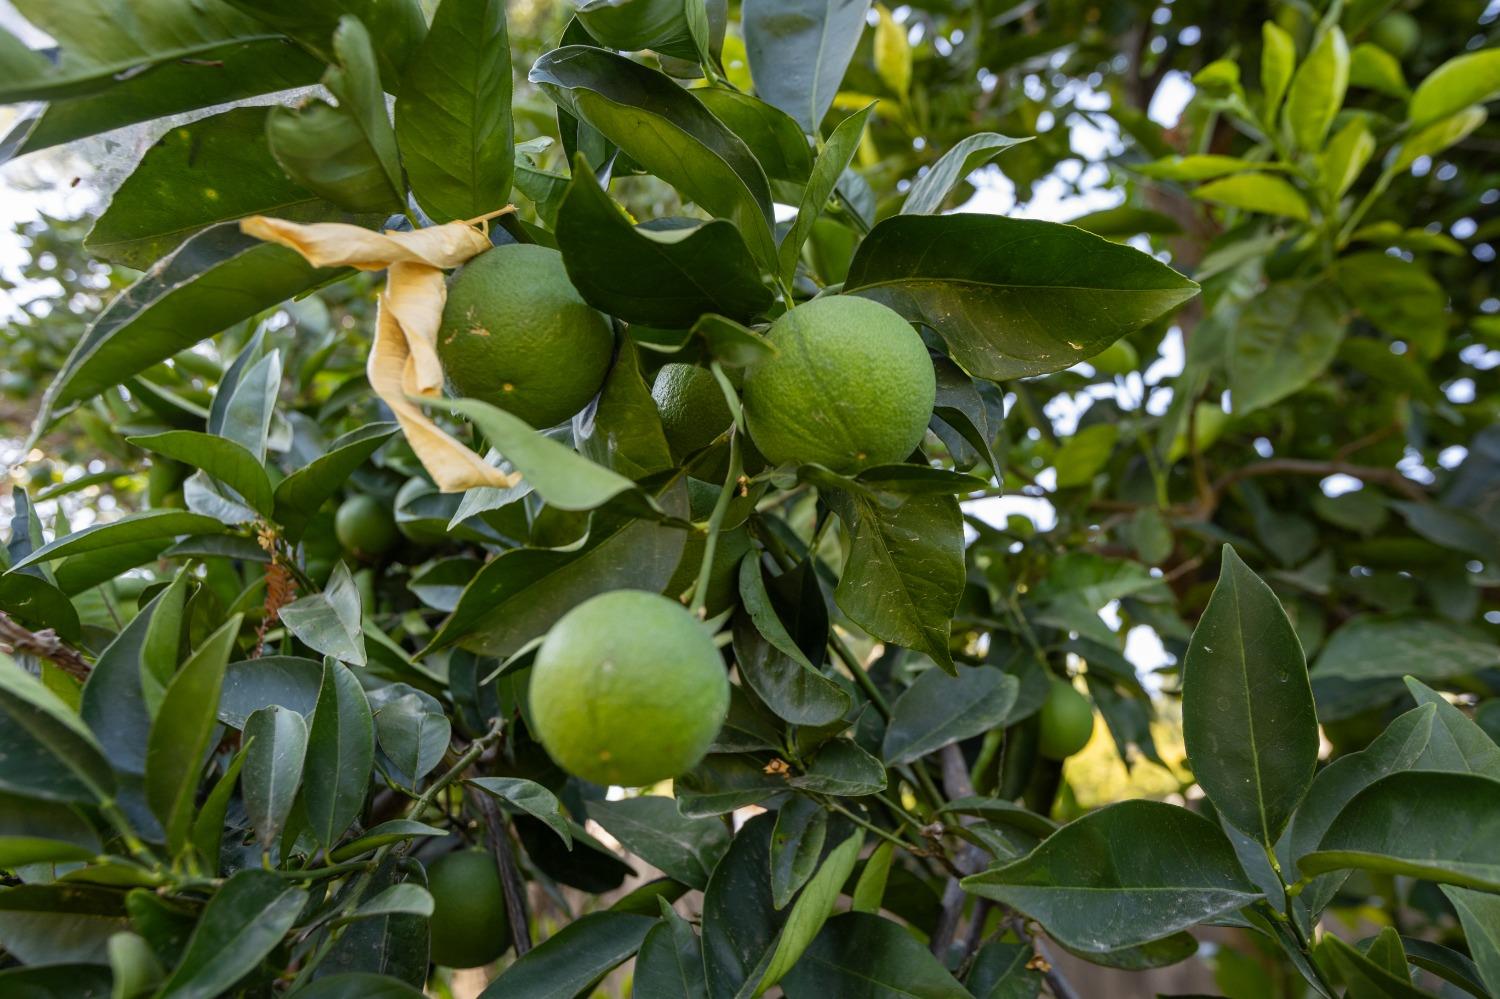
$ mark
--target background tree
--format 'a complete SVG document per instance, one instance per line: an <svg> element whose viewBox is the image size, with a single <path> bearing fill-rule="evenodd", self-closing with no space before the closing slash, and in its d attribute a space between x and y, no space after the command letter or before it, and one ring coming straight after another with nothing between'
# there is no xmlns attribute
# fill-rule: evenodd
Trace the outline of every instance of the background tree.
<svg viewBox="0 0 1500 999"><path fill-rule="evenodd" d="M1500 435L1497 431L1494 130L1485 108L1500 92L1494 11L1461 4L965 4L889 9L857 3L503 5L495 0L304 5L231 1L91 4L16 2L54 47L0 44L0 98L19 107L3 153L28 158L144 121L154 139L90 225L48 219L28 227L4 342L8 424L18 437L0 591L0 808L0 990L50 995L403 995L466 988L451 966L491 966L490 995L580 995L630 960L635 995L1021 995L1154 989L1156 969L1198 961L1225 995L1396 995L1500 992L1500 645ZM382 274L317 265L239 225L250 216L408 232L489 216L513 199L520 209L484 223L486 267L533 259L474 298L496 314L465 359L449 353L476 313L451 314L437 344L450 380L531 364L428 412L510 483L439 492L434 455L397 431L404 394L377 396L365 374ZM685 774L646 713L691 691L693 720L728 718ZM555 402L577 388L589 402L551 427L527 426L513 391ZM880 330L921 338L916 362L849 362ZM665 639L730 692L648 672ZM558 663L629 666L637 639L645 682L570 679ZM1088 764L1114 751L1138 776L1111 805ZM606 316L526 340L572 296ZM920 444L886 440L916 398ZM658 596L608 614L592 598L642 590ZM584 364L594 334L607 340L608 372Z"/></svg>

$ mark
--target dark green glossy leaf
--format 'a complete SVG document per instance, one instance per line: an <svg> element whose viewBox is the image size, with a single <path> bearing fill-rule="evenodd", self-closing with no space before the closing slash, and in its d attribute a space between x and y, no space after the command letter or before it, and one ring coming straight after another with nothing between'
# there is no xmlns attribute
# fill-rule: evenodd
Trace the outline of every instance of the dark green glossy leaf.
<svg viewBox="0 0 1500 999"><path fill-rule="evenodd" d="M723 88L711 87L697 91L695 95L711 112L745 142L770 179L799 184L806 182L812 168L812 160L807 137L795 121L783 111L750 95Z"/></svg>
<svg viewBox="0 0 1500 999"><path fill-rule="evenodd" d="M359 666L366 665L366 650L362 626L361 596L347 567L341 560L334 568L323 590L303 597L281 608L279 616L283 626L314 651Z"/></svg>
<svg viewBox="0 0 1500 999"><path fill-rule="evenodd" d="M557 214L556 237L573 284L588 303L624 321L670 328L689 328L705 313L721 313L732 318L749 319L763 313L773 298L760 279L760 269L734 224L723 220L661 220L634 227L599 185L591 172L576 163L572 179Z"/></svg>
<svg viewBox="0 0 1500 999"><path fill-rule="evenodd" d="M1305 876L1352 868L1414 877L1483 890L1500 891L1500 781L1473 774L1404 771L1385 776L1359 792L1339 814L1321 840L1317 850L1301 858L1298 865Z"/></svg>
<svg viewBox="0 0 1500 999"><path fill-rule="evenodd" d="M174 853L181 851L187 843L202 766L218 723L217 709L226 666L242 620L237 614L207 638L181 667L167 687L148 737L145 773L146 798L167 834L167 843Z"/></svg>
<svg viewBox="0 0 1500 999"><path fill-rule="evenodd" d="M97 803L108 800L116 790L114 776L95 737L66 703L8 656L0 652L0 741L0 790L57 802Z"/></svg>
<svg viewBox="0 0 1500 999"><path fill-rule="evenodd" d="M765 814L754 817L737 832L727 853L714 870L704 895L702 915L702 944L709 999L734 999L752 991L789 913L775 910L769 878L770 840L775 817Z"/></svg>
<svg viewBox="0 0 1500 999"><path fill-rule="evenodd" d="M995 940L983 946L976 955L964 985L976 999L1034 999L1040 992L1043 980L1042 971L1028 967L1035 954L1034 949L1024 944Z"/></svg>
<svg viewBox="0 0 1500 999"><path fill-rule="evenodd" d="M422 999L426 995L420 989L388 976L369 972L350 972L321 977L293 993L296 999Z"/></svg>
<svg viewBox="0 0 1500 999"><path fill-rule="evenodd" d="M313 715L322 681L322 664L314 660L296 657L266 656L258 659L232 663L227 669L218 710L219 720L232 727L242 730L252 712L275 705L291 708L308 719Z"/></svg>
<svg viewBox="0 0 1500 999"><path fill-rule="evenodd" d="M629 851L675 880L699 890L705 888L710 876L729 844L729 833L718 819L688 817L680 812L674 798L646 795L614 801L589 801L587 815Z"/></svg>
<svg viewBox="0 0 1500 999"><path fill-rule="evenodd" d="M864 838L863 830L856 830L830 852L790 910L763 972L759 975L754 994L758 995L781 981L796 964L828 920L843 886L853 872Z"/></svg>
<svg viewBox="0 0 1500 999"><path fill-rule="evenodd" d="M246 749L242 746L239 752L235 753L224 772L204 799L193 820L190 837L193 847L208 870L217 874L220 868L224 833L227 825L226 819L230 802L239 784L239 777L247 755Z"/></svg>
<svg viewBox="0 0 1500 999"><path fill-rule="evenodd" d="M878 760L850 739L837 739L824 743L802 773L789 776L788 783L793 787L812 792L840 796L862 796L884 790L888 783L885 770Z"/></svg>
<svg viewBox="0 0 1500 999"><path fill-rule="evenodd" d="M851 698L843 688L817 670L787 630L771 603L758 558L751 556L740 562L739 591L744 613L734 616L734 649L737 663L743 679L776 715L794 724L818 726L827 724L845 716L851 707Z"/></svg>
<svg viewBox="0 0 1500 999"><path fill-rule="evenodd" d="M981 132L967 136L942 155L929 169L914 180L901 209L901 214L930 215L938 214L948 196L958 184L964 181L975 171L1012 146L1029 140L1012 138L992 132Z"/></svg>
<svg viewBox="0 0 1500 999"><path fill-rule="evenodd" d="M1063 945L1063 949L1082 959L1101 966L1129 971L1139 971L1176 964L1193 956L1198 948L1198 943L1191 933L1179 932L1158 940L1139 945L1102 952L1092 952L1079 950Z"/></svg>
<svg viewBox="0 0 1500 999"><path fill-rule="evenodd" d="M639 353L633 341L626 339L621 344L595 405L577 416L574 422L574 439L579 451L598 463L637 480L674 466L659 409L641 374Z"/></svg>
<svg viewBox="0 0 1500 999"><path fill-rule="evenodd" d="M417 837L444 836L443 829L412 820L398 819L379 824L361 836L341 846L330 853L330 859L337 862L356 857L390 843L396 843Z"/></svg>
<svg viewBox="0 0 1500 999"><path fill-rule="evenodd" d="M305 806L313 834L325 848L331 848L360 812L367 794L374 757L374 729L368 699L357 678L346 666L331 658L325 661L319 696L311 723L302 781Z"/></svg>
<svg viewBox="0 0 1500 999"><path fill-rule="evenodd" d="M1500 895L1444 885L1442 891L1457 912L1467 940L1474 964L1486 988L1493 994L1500 993Z"/></svg>
<svg viewBox="0 0 1500 999"><path fill-rule="evenodd" d="M387 90L396 94L404 69L426 35L426 20L419 0L332 0L324 3L310 4L292 0L225 0L274 31L288 36L329 63L335 62L338 53L333 39L342 17L350 16L358 19L372 37L374 55L379 64L379 75Z"/></svg>
<svg viewBox="0 0 1500 999"><path fill-rule="evenodd" d="M1016 700L1020 681L994 667L959 668L956 677L937 670L927 670L895 701L883 741L882 755L886 763L893 766L910 763L947 745L978 735L1004 723Z"/></svg>
<svg viewBox="0 0 1500 999"><path fill-rule="evenodd" d="M287 177L268 152L264 138L268 107L238 108L172 129L153 146L113 195L108 209L98 218L84 243L91 255L143 271L179 245L187 237L205 227L260 213L302 223L335 217L339 210Z"/></svg>
<svg viewBox="0 0 1500 999"><path fill-rule="evenodd" d="M631 995L637 999L701 999L707 992L701 948L692 926L668 905L662 904L662 921L650 930L642 944L636 960Z"/></svg>
<svg viewBox="0 0 1500 999"><path fill-rule="evenodd" d="M1475 963L1463 954L1433 942L1402 935L1401 939L1408 961L1413 965L1427 971L1481 999L1485 999L1486 991ZM1469 937L1472 945L1476 935L1471 933ZM1445 891L1464 891L1461 889L1445 889Z"/></svg>
<svg viewBox="0 0 1500 999"><path fill-rule="evenodd" d="M127 928L120 892L110 889L79 885L38 883L0 889L0 945L17 961L34 965L78 963L107 964L107 941L112 934Z"/></svg>
<svg viewBox="0 0 1500 999"><path fill-rule="evenodd" d="M1419 999L1429 994L1411 985L1409 974L1397 975L1334 934L1326 934L1315 951L1324 963L1335 969L1347 988L1346 996L1358 996L1362 999Z"/></svg>
<svg viewBox="0 0 1500 999"><path fill-rule="evenodd" d="M750 69L759 97L789 114L807 134L815 134L833 102L863 30L869 0L794 0L790 2L751 0L742 9L742 26Z"/></svg>
<svg viewBox="0 0 1500 999"><path fill-rule="evenodd" d="M814 226L834 192L840 178L848 167L863 137L866 125L876 105L872 103L848 116L833 131L819 152L805 186L795 219L781 240L778 250L779 275L783 281L790 282L795 273L803 245L810 236Z"/></svg>
<svg viewBox="0 0 1500 999"><path fill-rule="evenodd" d="M276 518L289 538L296 540L300 538L308 523L325 501L346 484L351 474L396 432L397 425L389 423L375 423L351 432L335 440L327 452L288 475L276 487L274 495Z"/></svg>
<svg viewBox="0 0 1500 999"><path fill-rule="evenodd" d="M874 914L851 912L832 918L826 925L782 983L788 999L814 999L833 996L851 999L964 999L970 995L908 930L896 923Z"/></svg>
<svg viewBox="0 0 1500 999"><path fill-rule="evenodd" d="M555 795L540 784L521 778L498 777L494 778L473 778L468 782L510 806L531 815L546 824L571 848L572 844L572 835L561 805Z"/></svg>
<svg viewBox="0 0 1500 999"><path fill-rule="evenodd" d="M275 873L251 868L235 873L206 906L181 961L159 993L165 999L211 999L229 992L238 980L251 971L277 946L296 921L308 901L307 893Z"/></svg>
<svg viewBox="0 0 1500 999"><path fill-rule="evenodd" d="M493 980L479 999L500 999L511 996L535 997L539 999L570 999L588 990L593 983L637 952L649 932L658 922L655 918L636 914L606 911L587 914L573 921L518 960Z"/></svg>
<svg viewBox="0 0 1500 999"><path fill-rule="evenodd" d="M1230 388L1236 412L1248 412L1275 403L1301 389L1323 372L1335 355L1346 328L1342 302L1331 286L1316 282L1276 282L1254 297L1244 310L1230 337L1228 363Z"/></svg>
<svg viewBox="0 0 1500 999"><path fill-rule="evenodd" d="M135 543L160 542L163 548L170 539L186 534L217 533L223 531L223 526L211 518L179 510L164 509L141 511L110 522L95 524L59 538L37 549L13 565L9 571L13 572L32 565L53 561L67 557Z"/></svg>
<svg viewBox="0 0 1500 999"><path fill-rule="evenodd" d="M51 628L66 641L76 641L81 633L81 624L76 610L65 592L40 574L34 575L29 572L0 574L0 610L36 630Z"/></svg>
<svg viewBox="0 0 1500 999"><path fill-rule="evenodd" d="M770 849L770 871L773 901L777 909L783 909L814 873L822 853L827 831L829 812L818 802L808 797L793 796L777 811Z"/></svg>
<svg viewBox="0 0 1500 999"><path fill-rule="evenodd" d="M186 430L176 430L153 435L126 438L129 442L152 452L184 463L199 469L233 489L257 511L269 516L272 510L273 494L271 483L263 465L246 447L226 437Z"/></svg>
<svg viewBox="0 0 1500 999"><path fill-rule="evenodd" d="M512 81L509 41L504 0L444 0L436 10L429 31L405 70L395 112L395 129L407 177L423 209L436 222L475 218L504 205L509 198L514 162L511 110Z"/></svg>
<svg viewBox="0 0 1500 999"><path fill-rule="evenodd" d="M972 375L997 380L1060 370L1096 354L1126 334L1170 312L1196 294L1198 286L1148 255L1069 226L1049 222L988 215L897 216L881 221L859 247L845 282L845 290L888 305L910 320L931 327L944 339L955 361Z"/></svg>
<svg viewBox="0 0 1500 999"><path fill-rule="evenodd" d="M243 768L242 793L245 808L263 849L270 850L285 827L301 781L308 740L308 727L302 715L287 707L271 706L255 711L245 723L243 740L246 746L246 760Z"/></svg>
<svg viewBox="0 0 1500 999"><path fill-rule="evenodd" d="M88 399L256 313L334 277L337 270L311 268L297 252L242 234L236 222L209 227L189 238L168 258L115 298L80 339L45 395L37 426L45 429L61 408Z"/></svg>
<svg viewBox="0 0 1500 999"><path fill-rule="evenodd" d="M761 265L769 267L775 256L771 235L772 213L769 186L763 171L743 142L687 92L660 73L603 50L573 44L545 54L534 65L528 77L562 108L592 126L637 162L713 214L732 221Z"/></svg>
<svg viewBox="0 0 1500 999"><path fill-rule="evenodd" d="M750 804L771 805L788 791L785 778L769 775L754 758L738 754L716 753L707 756L694 768L674 780L674 791L682 814L693 817L710 817L724 814Z"/></svg>
<svg viewBox="0 0 1500 999"><path fill-rule="evenodd" d="M26 798L0 792L0 868L12 870L20 866L40 862L64 862L86 860L100 853L100 840L92 825L70 806L59 802Z"/></svg>
<svg viewBox="0 0 1500 999"><path fill-rule="evenodd" d="M1419 705L1433 704L1436 711L1433 733L1422 759L1426 768L1476 773L1500 780L1500 748L1482 728L1440 694L1411 677L1405 677L1405 685Z"/></svg>
<svg viewBox="0 0 1500 999"><path fill-rule="evenodd" d="M950 622L964 587L962 521L957 502L949 495L911 495L894 509L872 502L869 498L840 490L829 490L824 497L847 527L852 539L848 557L834 596L836 603L857 624L876 638L925 653L950 673L955 670L949 648Z"/></svg>
<svg viewBox="0 0 1500 999"><path fill-rule="evenodd" d="M374 724L379 747L397 773L389 774L404 786L411 788L438 766L449 746L452 734L450 721L444 713L440 703L404 684L396 684L381 691L406 690L398 696L383 698L374 709Z"/></svg>
<svg viewBox="0 0 1500 999"><path fill-rule="evenodd" d="M1059 942L1082 951L1102 953L1148 943L1250 904L1261 895L1244 877L1231 844L1215 825L1181 807L1146 800L1135 800L1109 805L1061 828L1025 858L964 879L965 890L1013 906L1042 923Z"/></svg>
<svg viewBox="0 0 1500 999"><path fill-rule="evenodd" d="M1183 694L1184 740L1193 774L1219 812L1234 825L1267 846L1274 845L1310 785L1317 762L1319 739L1318 726L1305 660L1299 640L1278 599L1228 544L1223 547L1220 578L1192 637L1184 665Z"/></svg>
<svg viewBox="0 0 1500 999"><path fill-rule="evenodd" d="M1474 673L1500 665L1500 649L1482 635L1442 621L1415 619L1385 619L1361 615L1349 620L1330 636L1317 659L1314 674L1318 679L1335 678L1357 681L1369 681L1412 675L1430 680L1445 680Z"/></svg>

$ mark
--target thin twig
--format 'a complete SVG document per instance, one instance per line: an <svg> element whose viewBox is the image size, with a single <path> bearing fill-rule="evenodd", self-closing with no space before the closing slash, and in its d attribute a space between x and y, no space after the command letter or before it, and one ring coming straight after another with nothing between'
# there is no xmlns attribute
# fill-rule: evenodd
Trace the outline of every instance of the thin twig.
<svg viewBox="0 0 1500 999"><path fill-rule="evenodd" d="M0 611L0 649L13 653L27 654L50 661L75 678L82 680L88 677L92 668L82 655L59 638L52 628L33 632Z"/></svg>
<svg viewBox="0 0 1500 999"><path fill-rule="evenodd" d="M486 824L486 838L499 873L515 954L518 958L528 952L532 946L528 917L525 905L525 887L516 862L513 846L497 805L489 794L482 792L475 797Z"/></svg>

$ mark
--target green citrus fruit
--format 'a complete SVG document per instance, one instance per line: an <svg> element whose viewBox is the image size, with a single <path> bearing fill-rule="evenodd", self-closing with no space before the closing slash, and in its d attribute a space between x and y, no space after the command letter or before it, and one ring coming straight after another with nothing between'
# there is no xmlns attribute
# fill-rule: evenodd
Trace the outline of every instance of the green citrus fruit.
<svg viewBox="0 0 1500 999"><path fill-rule="evenodd" d="M1137 370L1139 363L1139 356L1133 345L1127 341L1121 340L1112 344L1101 352L1088 359L1088 363L1101 375L1112 376L1121 376Z"/></svg>
<svg viewBox="0 0 1500 999"><path fill-rule="evenodd" d="M1370 29L1370 40L1376 45L1400 59L1410 54L1420 40L1421 29L1417 21L1409 14L1397 11L1387 15L1375 22Z"/></svg>
<svg viewBox="0 0 1500 999"><path fill-rule="evenodd" d="M575 775L601 785L643 786L676 776L698 763L720 730L728 708L729 688L723 661L708 631L682 605L657 594L634 590L616 590L593 597L568 612L552 627L537 654L528 692L537 737L558 764Z"/></svg>
<svg viewBox="0 0 1500 999"><path fill-rule="evenodd" d="M608 319L584 302L570 282L558 251L529 244L511 244L493 248L470 261L451 279L436 348L454 394L490 402L540 429L554 426L580 410L599 391L612 360L613 338Z"/></svg>
<svg viewBox="0 0 1500 999"><path fill-rule="evenodd" d="M676 455L691 453L709 445L730 426L733 418L722 390L712 372L696 365L669 363L659 370L653 385L652 394L660 413L667 440Z"/></svg>
<svg viewBox="0 0 1500 999"><path fill-rule="evenodd" d="M335 536L345 549L361 557L373 557L388 551L397 543L399 536L389 508L374 497L360 493L347 499L339 507L335 516Z"/></svg>
<svg viewBox="0 0 1500 999"><path fill-rule="evenodd" d="M502 886L494 859L488 852L476 849L463 849L443 855L427 867L428 887L434 903L430 924L432 962L446 967L465 968L485 965L497 959L510 945L511 939Z"/></svg>
<svg viewBox="0 0 1500 999"><path fill-rule="evenodd" d="M927 426L935 399L935 374L924 344L911 325L890 309L865 299L837 294L795 307L774 322L767 335L779 353L751 369L746 376L743 397L748 429L757 448L773 463L820 464L839 472L853 472L869 466L905 460L921 439Z"/></svg>
<svg viewBox="0 0 1500 999"><path fill-rule="evenodd" d="M1081 750L1090 740L1094 726L1093 703L1070 684L1057 679L1052 679L1048 696L1040 711L1040 751L1042 756L1055 760L1063 760Z"/></svg>

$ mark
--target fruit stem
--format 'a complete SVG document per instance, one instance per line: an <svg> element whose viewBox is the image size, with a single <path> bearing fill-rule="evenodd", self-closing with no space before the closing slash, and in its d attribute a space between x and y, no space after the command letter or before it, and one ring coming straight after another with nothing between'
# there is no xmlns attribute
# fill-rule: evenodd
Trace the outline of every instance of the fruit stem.
<svg viewBox="0 0 1500 999"><path fill-rule="evenodd" d="M716 551L719 534L729 506L743 472L740 435L737 429L731 431L729 469L726 478L708 522L704 548L690 610L696 616L701 619L706 618L706 605L712 565Z"/></svg>

